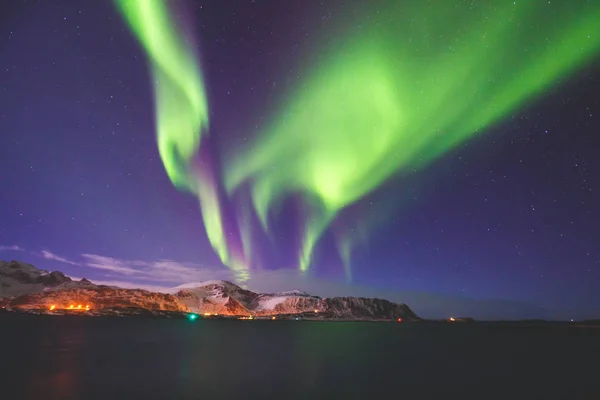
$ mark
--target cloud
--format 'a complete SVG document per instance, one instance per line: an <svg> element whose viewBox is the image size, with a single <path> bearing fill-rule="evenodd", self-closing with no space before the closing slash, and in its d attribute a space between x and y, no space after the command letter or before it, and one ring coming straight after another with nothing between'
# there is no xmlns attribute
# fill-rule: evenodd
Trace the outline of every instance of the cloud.
<svg viewBox="0 0 600 400"><path fill-rule="evenodd" d="M133 279L137 281L146 281L158 284L136 284L136 287L158 287L163 289L191 281L201 281L218 279L232 280L231 271L225 268L216 268L210 269L194 263L183 263L167 259L149 261L124 259L89 253L82 253L80 261L60 256L47 250L32 254L42 258L80 267L103 271L108 280L123 283L122 279ZM18 246L11 246L10 249L15 250ZM4 248L9 249L9 246L2 246L0 250ZM80 274L85 275L82 271Z"/></svg>
<svg viewBox="0 0 600 400"><path fill-rule="evenodd" d="M81 254L81 261L75 261L45 250L35 254L42 258L80 267L79 276L86 276L85 269L89 268L96 270L101 274L101 278L91 280L98 284L128 288L140 288L164 292L173 292L186 287L194 287L205 281L218 280L226 280L235 282L235 277L232 271L226 268L207 268L195 263L184 263L167 259L147 261L122 259L108 256L88 253ZM278 270L276 271L255 271L243 286L249 289L267 292L272 292L296 289L300 289L322 295L331 295L332 291L339 293L341 288L349 296L347 285L333 284L336 290L332 290L331 284L325 281L306 279L296 270Z"/></svg>
<svg viewBox="0 0 600 400"><path fill-rule="evenodd" d="M198 264L188 263L183 263L171 260L161 260L149 261L120 259L112 257L86 253L81 255L86 260L80 264L83 266L103 270L111 273L112 276L119 275L138 280L144 280L175 285L191 281L198 281L214 279L232 279L230 271L223 268L215 269L207 269Z"/></svg>
<svg viewBox="0 0 600 400"><path fill-rule="evenodd" d="M83 264L83 266L109 271L120 274L128 275L132 275L140 273L141 271L137 269L131 267L127 265L127 263L122 260L117 259L110 257L103 256L92 254L82 254L82 257L86 260Z"/></svg>
<svg viewBox="0 0 600 400"><path fill-rule="evenodd" d="M0 245L0 252L5 251L24 251L24 249L22 247L15 245L6 246L4 245Z"/></svg>
<svg viewBox="0 0 600 400"><path fill-rule="evenodd" d="M60 262L65 263L72 265L80 265L79 263L72 261L48 251L45 250L41 251L40 256L46 259Z"/></svg>

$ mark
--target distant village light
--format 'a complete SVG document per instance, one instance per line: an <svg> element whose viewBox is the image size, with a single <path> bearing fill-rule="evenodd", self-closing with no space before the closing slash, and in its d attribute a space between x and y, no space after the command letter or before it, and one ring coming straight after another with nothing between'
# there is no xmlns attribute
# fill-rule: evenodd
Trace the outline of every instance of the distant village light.
<svg viewBox="0 0 600 400"><path fill-rule="evenodd" d="M72 304L67 307L68 306L63 306L52 304L53 305L48 305L48 309L51 311L58 310L64 310L89 311L92 307L92 306L88 304L84 305L80 304L76 306L76 305Z"/></svg>

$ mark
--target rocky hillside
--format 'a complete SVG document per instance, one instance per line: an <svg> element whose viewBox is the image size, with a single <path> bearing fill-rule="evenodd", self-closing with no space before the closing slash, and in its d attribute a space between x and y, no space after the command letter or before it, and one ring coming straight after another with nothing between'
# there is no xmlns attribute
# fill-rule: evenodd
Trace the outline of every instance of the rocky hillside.
<svg viewBox="0 0 600 400"><path fill-rule="evenodd" d="M84 309L88 308L94 310L106 308L140 308L167 311L176 311L189 312L188 308L175 297L169 294L157 293L139 289L125 289L94 285L86 288L67 288L56 290L46 290L40 293L23 295L11 299L6 305L12 308L29 309L49 309L53 306L59 310L72 308L77 309Z"/></svg>
<svg viewBox="0 0 600 400"><path fill-rule="evenodd" d="M73 309L78 310L112 310L130 308L165 311L234 316L266 316L304 314L308 313L318 319L343 319L414 320L419 319L407 305L392 303L386 300L348 297L323 298L298 291L275 293L256 293L226 281L211 281L197 284L190 288L175 288L171 294L157 293L139 289L127 289L97 285L85 279L75 281L59 272L50 272L38 269L31 265L14 261L0 263L0 284L4 289L0 293L0 306L8 309L31 310L49 310L56 311Z"/></svg>
<svg viewBox="0 0 600 400"><path fill-rule="evenodd" d="M261 294L246 290L230 282L224 281L212 281L193 289L182 289L174 295L183 302L191 311L201 313L205 312L230 315L248 315L259 316L283 314L297 314L310 312L320 316L342 319L419 319L405 304L395 304L386 300L349 297L322 298L298 291L270 294Z"/></svg>
<svg viewBox="0 0 600 400"><path fill-rule="evenodd" d="M191 311L202 313L230 314L239 315L266 315L299 313L316 310L323 311L321 298L297 291L273 294L262 294L243 289L233 283L225 281L212 281L199 284L197 288L183 289L176 292L175 296L181 300Z"/></svg>
<svg viewBox="0 0 600 400"><path fill-rule="evenodd" d="M22 294L39 292L47 288L55 287L73 281L68 277L58 271L51 272L38 269L30 264L13 261L8 262L4 261L0 261L0 298L9 296L13 296Z"/></svg>
<svg viewBox="0 0 600 400"><path fill-rule="evenodd" d="M334 318L365 319L392 319L403 318L407 320L414 320L419 319L413 311L405 304L401 304L393 303L389 301L381 299L346 297L336 297L332 298L324 299L324 304L323 309Z"/></svg>

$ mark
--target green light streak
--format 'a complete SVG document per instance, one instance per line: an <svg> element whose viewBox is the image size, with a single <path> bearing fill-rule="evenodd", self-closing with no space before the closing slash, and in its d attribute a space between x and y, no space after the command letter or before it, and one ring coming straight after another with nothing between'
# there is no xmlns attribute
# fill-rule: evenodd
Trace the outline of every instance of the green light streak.
<svg viewBox="0 0 600 400"><path fill-rule="evenodd" d="M483 3L435 1L392 2L345 42L338 45L299 82L270 123L260 132L251 146L242 153L231 157L225 171L225 186L230 194L245 182L250 182L255 210L266 228L270 209L288 194L301 193L311 202L312 213L305 226L303 244L299 252L299 269L308 270L315 245L331 221L340 210L369 193L398 171L423 167L450 149L505 118L587 62L597 53L600 46L600 7L597 2L553 4L537 1L524 2L492 1Z"/></svg>
<svg viewBox="0 0 600 400"><path fill-rule="evenodd" d="M298 252L299 269L307 271L320 238L343 209L377 189L382 183L400 171L412 171L424 167L452 148L506 118L592 59L600 49L600 4L590 1L557 2L489 0L483 3L445 0L416 1L378 3L379 13L363 17L355 32L345 37L344 41L332 43L329 50L302 77L252 144L225 158L224 184L229 196L247 182L256 215L266 230L274 209L287 196L300 193L308 204L309 213L302 227L303 240ZM223 263L235 271L239 280L248 279L245 257L254 254L248 212L236 214L238 230L245 256L241 258L227 241L218 181L209 167L196 162L203 132L208 127L208 107L202 74L194 52L176 28L163 0L115 0L117 7L147 54L151 69L155 98L158 149L169 178L177 188L191 192L198 197L208 238ZM349 280L351 274L349 263L355 236L345 233L336 238Z"/></svg>
<svg viewBox="0 0 600 400"><path fill-rule="evenodd" d="M163 1L127 0L115 0L117 7L146 52L150 62L155 93L157 134L159 151L167 172L174 184L181 188L188 188L189 182L187 166L199 147L201 132L208 126L208 110L203 79L193 51L180 36L172 22L167 8Z"/></svg>
<svg viewBox="0 0 600 400"><path fill-rule="evenodd" d="M150 64L154 88L156 115L157 143L160 155L169 178L178 189L190 191L199 198L205 228L210 242L223 263L230 266L242 280L247 279L247 273L241 262L230 256L228 246L223 227L223 217L215 181L209 171L195 170L192 164L200 145L202 132L208 127L208 107L203 78L193 50L182 37L174 25L165 2L161 0L115 0L118 9L146 52Z"/></svg>

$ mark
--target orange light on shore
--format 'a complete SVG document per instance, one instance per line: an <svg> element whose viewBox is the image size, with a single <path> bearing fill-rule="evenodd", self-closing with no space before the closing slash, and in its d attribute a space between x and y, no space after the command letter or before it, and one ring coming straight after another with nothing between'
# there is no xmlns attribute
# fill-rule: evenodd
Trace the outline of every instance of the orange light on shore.
<svg viewBox="0 0 600 400"><path fill-rule="evenodd" d="M208 312L206 312L202 315L206 316L210 316L212 314Z"/></svg>
<svg viewBox="0 0 600 400"><path fill-rule="evenodd" d="M274 316L272 316L272 320L276 320L276 317Z"/></svg>
<svg viewBox="0 0 600 400"><path fill-rule="evenodd" d="M53 304L48 306L48 307L50 311L58 310L63 310L84 311L89 311L92 307L93 306L88 304L84 305L80 304L78 305L74 305L72 304L67 307L68 306L58 306Z"/></svg>
<svg viewBox="0 0 600 400"><path fill-rule="evenodd" d="M318 310L316 309L315 308L314 313L318 313Z"/></svg>
<svg viewBox="0 0 600 400"><path fill-rule="evenodd" d="M450 322L454 322L455 320L455 318L454 317L450 317L449 320Z"/></svg>

